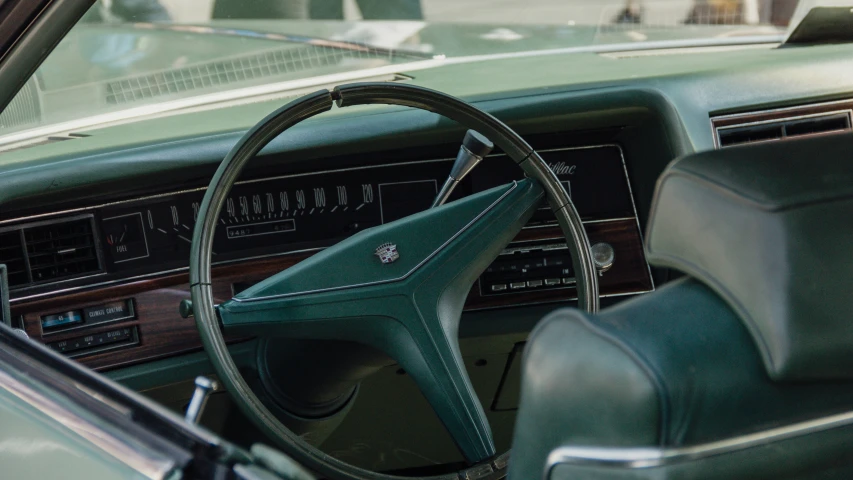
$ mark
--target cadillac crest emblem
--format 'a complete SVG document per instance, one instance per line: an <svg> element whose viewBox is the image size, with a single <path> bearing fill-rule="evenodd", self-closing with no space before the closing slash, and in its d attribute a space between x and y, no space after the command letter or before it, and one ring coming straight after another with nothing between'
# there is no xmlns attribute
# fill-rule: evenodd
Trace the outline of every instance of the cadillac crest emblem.
<svg viewBox="0 0 853 480"><path fill-rule="evenodd" d="M377 247L374 254L378 257L383 264L389 264L395 262L399 258L399 254L397 250L397 245L389 243L385 243Z"/></svg>

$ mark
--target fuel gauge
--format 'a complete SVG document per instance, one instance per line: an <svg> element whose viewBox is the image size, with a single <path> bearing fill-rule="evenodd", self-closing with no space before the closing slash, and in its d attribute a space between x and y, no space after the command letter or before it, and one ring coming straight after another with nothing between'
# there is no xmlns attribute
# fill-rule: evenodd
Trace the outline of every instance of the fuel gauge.
<svg viewBox="0 0 853 480"><path fill-rule="evenodd" d="M104 243L113 263L120 263L149 257L149 252L142 222L142 214L136 213L102 219L102 230Z"/></svg>

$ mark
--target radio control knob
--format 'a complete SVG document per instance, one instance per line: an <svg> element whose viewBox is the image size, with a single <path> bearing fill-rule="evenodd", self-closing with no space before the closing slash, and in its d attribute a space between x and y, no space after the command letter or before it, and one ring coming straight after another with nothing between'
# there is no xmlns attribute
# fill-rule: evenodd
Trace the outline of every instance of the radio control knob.
<svg viewBox="0 0 853 480"><path fill-rule="evenodd" d="M179 304L179 313L182 318L186 319L194 316L194 313L192 300L188 299L183 299Z"/></svg>
<svg viewBox="0 0 853 480"><path fill-rule="evenodd" d="M592 245L591 250L594 263L600 275L607 271L613 266L615 258L615 252L612 246L609 243L602 242Z"/></svg>

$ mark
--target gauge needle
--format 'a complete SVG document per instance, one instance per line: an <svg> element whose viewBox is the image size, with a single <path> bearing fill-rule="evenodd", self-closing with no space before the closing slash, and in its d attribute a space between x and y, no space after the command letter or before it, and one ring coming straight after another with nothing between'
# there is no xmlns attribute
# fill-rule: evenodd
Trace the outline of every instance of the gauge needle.
<svg viewBox="0 0 853 480"><path fill-rule="evenodd" d="M193 242L189 239L179 234L177 237L185 241L191 245L192 243ZM212 251L210 252L214 255L218 254L214 251Z"/></svg>

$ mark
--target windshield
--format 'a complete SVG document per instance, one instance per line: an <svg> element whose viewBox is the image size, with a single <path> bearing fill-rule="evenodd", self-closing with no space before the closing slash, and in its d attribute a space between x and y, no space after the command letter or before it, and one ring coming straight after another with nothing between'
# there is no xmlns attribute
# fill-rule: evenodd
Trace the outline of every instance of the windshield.
<svg viewBox="0 0 853 480"><path fill-rule="evenodd" d="M74 132L83 127L266 96L284 97L347 81L392 79L396 74L475 57L509 55L541 50L590 51L629 49L647 45L656 47L781 41L792 18L797 15L798 0L347 0L99 0L51 54L0 117L0 143L7 144Z"/></svg>

